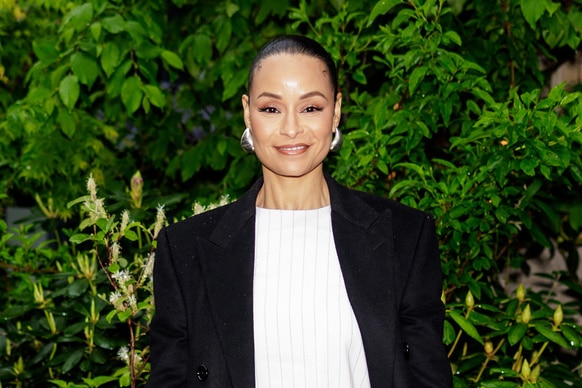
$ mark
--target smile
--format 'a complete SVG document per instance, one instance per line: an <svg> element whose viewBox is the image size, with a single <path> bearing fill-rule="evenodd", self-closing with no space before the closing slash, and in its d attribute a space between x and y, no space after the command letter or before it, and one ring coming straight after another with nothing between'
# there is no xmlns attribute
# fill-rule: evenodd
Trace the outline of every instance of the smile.
<svg viewBox="0 0 582 388"><path fill-rule="evenodd" d="M276 147L280 150L285 151L295 151L308 148L306 147L308 146L294 146L290 147Z"/></svg>
<svg viewBox="0 0 582 388"><path fill-rule="evenodd" d="M298 144L296 145L286 145L275 147L276 148L278 152L285 154L299 154L305 152L309 147L308 145L302 144Z"/></svg>

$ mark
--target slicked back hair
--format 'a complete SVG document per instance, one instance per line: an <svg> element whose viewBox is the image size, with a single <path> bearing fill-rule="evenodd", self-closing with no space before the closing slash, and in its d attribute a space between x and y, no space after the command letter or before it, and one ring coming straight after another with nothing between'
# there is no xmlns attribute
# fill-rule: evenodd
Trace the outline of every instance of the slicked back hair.
<svg viewBox="0 0 582 388"><path fill-rule="evenodd" d="M271 56L278 54L300 54L319 59L324 63L327 68L330 81L332 85L334 100L338 91L338 79L337 68L331 56L319 43L312 39L304 36L296 35L282 35L273 39L263 46L256 56L251 64L249 73L247 86L249 93L251 89L255 73L259 69L261 61Z"/></svg>

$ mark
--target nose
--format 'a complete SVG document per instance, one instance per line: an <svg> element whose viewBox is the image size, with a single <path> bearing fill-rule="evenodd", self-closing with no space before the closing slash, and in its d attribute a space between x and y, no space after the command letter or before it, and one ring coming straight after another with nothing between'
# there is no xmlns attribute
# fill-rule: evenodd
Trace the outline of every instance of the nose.
<svg viewBox="0 0 582 388"><path fill-rule="evenodd" d="M292 139L294 139L298 135L303 132L302 126L299 119L296 114L290 113L284 116L285 117L280 130L281 135L285 135Z"/></svg>

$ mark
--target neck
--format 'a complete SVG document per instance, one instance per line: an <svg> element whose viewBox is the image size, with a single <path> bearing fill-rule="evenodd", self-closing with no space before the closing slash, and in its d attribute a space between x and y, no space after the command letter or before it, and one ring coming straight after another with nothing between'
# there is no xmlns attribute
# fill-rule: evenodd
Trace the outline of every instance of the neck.
<svg viewBox="0 0 582 388"><path fill-rule="evenodd" d="M265 169L263 170L264 183L257 196L256 205L263 208L289 210L303 210L316 209L330 205L330 200L328 188L322 170L314 171L306 176L298 177L281 177Z"/></svg>

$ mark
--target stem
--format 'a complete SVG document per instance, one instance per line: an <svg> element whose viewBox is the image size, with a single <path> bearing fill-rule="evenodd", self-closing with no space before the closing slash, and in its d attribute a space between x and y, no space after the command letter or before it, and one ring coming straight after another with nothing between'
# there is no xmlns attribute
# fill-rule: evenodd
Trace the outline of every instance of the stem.
<svg viewBox="0 0 582 388"><path fill-rule="evenodd" d="M130 333L130 356L129 363L131 382L131 387L134 388L136 387L135 366L135 340L133 326L133 321L132 319L128 319L128 325Z"/></svg>
<svg viewBox="0 0 582 388"><path fill-rule="evenodd" d="M530 363L530 367L533 367L534 364L538 362L541 355L549 344L549 341L545 341L540 350Z"/></svg>
<svg viewBox="0 0 582 388"><path fill-rule="evenodd" d="M455 340L452 347L451 348L448 354L448 358L450 358L456 347L459 341L462 334L462 330L459 330L459 331Z"/></svg>
<svg viewBox="0 0 582 388"><path fill-rule="evenodd" d="M478 382L482 376L489 361L493 358L496 353L500 348L506 339L504 338L503 337L497 346L493 351L491 354L488 354L486 359L482 365L482 366L477 376L474 381Z"/></svg>

